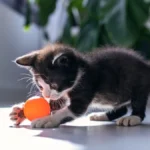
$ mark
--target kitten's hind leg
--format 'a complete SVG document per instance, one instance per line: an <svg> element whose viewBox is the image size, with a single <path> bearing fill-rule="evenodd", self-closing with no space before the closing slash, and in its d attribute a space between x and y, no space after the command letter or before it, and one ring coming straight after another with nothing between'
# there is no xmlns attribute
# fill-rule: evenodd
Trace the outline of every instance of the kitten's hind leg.
<svg viewBox="0 0 150 150"><path fill-rule="evenodd" d="M135 92L132 96L131 103L132 111L131 116L127 116L119 119L117 121L117 125L124 126L132 126L139 125L143 120L145 116L146 105L148 97L148 92L145 91L147 90L142 90L144 91L139 91Z"/></svg>
<svg viewBox="0 0 150 150"><path fill-rule="evenodd" d="M112 110L100 115L94 115L90 117L90 120L97 121L111 121L123 116L124 115L127 113L127 107L125 106L120 108L114 109Z"/></svg>

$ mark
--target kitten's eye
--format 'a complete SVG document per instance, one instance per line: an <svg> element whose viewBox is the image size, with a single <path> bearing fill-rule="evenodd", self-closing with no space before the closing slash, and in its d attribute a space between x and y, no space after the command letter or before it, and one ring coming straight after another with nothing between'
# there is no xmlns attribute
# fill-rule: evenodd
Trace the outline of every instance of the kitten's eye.
<svg viewBox="0 0 150 150"><path fill-rule="evenodd" d="M66 56L62 56L57 60L59 61L57 61L59 65L67 65L69 60L68 59Z"/></svg>
<svg viewBox="0 0 150 150"><path fill-rule="evenodd" d="M42 92L43 88L42 85L41 87L40 85L39 87Z"/></svg>
<svg viewBox="0 0 150 150"><path fill-rule="evenodd" d="M40 84L39 86L39 84L37 81L37 85L42 92L43 88Z"/></svg>

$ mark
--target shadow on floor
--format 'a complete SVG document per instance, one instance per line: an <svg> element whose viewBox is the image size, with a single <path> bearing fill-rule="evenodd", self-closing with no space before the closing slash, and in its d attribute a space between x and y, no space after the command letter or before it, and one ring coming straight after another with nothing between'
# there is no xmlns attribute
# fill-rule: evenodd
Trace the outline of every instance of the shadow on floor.
<svg viewBox="0 0 150 150"><path fill-rule="evenodd" d="M140 149L144 146L143 150L148 150L149 145L150 133L150 118L148 118L148 119L141 124L141 125L133 127L128 127L116 126L116 124L107 124L107 121L105 124L93 126L75 126L61 125L60 127L51 129L33 129L28 125L21 125L15 128L23 128L31 130L39 130L38 134L32 136L37 137L44 139L45 138L50 141L53 140L51 139L65 142L70 143L73 145L82 145L87 150L91 150L108 149L117 149L123 147L122 150L129 149L129 150L134 149Z"/></svg>

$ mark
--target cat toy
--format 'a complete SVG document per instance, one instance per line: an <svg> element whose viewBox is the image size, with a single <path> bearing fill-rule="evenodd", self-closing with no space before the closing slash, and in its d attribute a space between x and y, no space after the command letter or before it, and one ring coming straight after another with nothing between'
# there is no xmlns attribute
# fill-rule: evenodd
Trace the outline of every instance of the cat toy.
<svg viewBox="0 0 150 150"><path fill-rule="evenodd" d="M35 119L40 118L45 116L50 115L51 111L50 105L49 104L44 98L40 97L33 97L29 99L25 102L23 109L24 115L27 119L31 121Z"/></svg>

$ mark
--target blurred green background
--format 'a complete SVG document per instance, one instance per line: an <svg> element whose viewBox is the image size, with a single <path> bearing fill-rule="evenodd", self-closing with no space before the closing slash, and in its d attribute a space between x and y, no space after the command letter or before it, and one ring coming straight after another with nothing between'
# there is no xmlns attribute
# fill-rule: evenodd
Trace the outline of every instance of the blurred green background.
<svg viewBox="0 0 150 150"><path fill-rule="evenodd" d="M150 0L71 0L67 1L67 0L62 3L66 6L67 17L64 28L62 30L62 34L58 37L57 42L62 42L70 45L75 47L81 51L90 51L94 48L105 45L112 45L130 48L135 48L133 49L139 50L148 57L150 57L150 24L149 20L150 12L149 10L150 6ZM34 2L39 8L38 15L39 19L38 22L41 28L44 28L47 24L49 16L54 12L56 8L56 4L57 0L34 0ZM31 17L32 10L30 6L31 2L34 3L30 0L27 5L26 21L25 26L29 27L32 22ZM48 35L44 29L44 35L47 40L49 40ZM61 25L61 19L60 22Z"/></svg>
<svg viewBox="0 0 150 150"><path fill-rule="evenodd" d="M81 51L90 51L95 48L106 45L110 45L123 47L132 48L139 51L143 54L150 58L150 10L149 12L150 4L150 0L25 0L23 10L25 18L24 29L28 31L32 23L36 23L43 32L43 38L48 41L52 43L57 42L68 44L76 48ZM61 12L66 14L66 18L64 19L61 13L56 15L59 19L57 27L59 31L59 36L56 36L55 40L52 40L47 29L48 24L49 26L49 18L53 15L56 10L60 9L60 4L63 9ZM22 0L17 0L15 1L21 2L23 3ZM58 1L61 2L57 8ZM18 11L21 7L18 4Z"/></svg>

